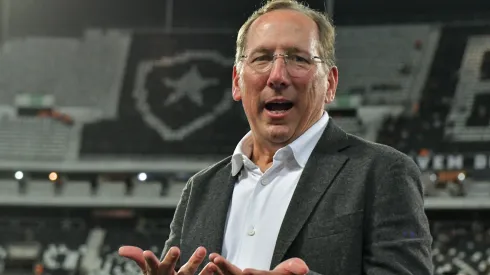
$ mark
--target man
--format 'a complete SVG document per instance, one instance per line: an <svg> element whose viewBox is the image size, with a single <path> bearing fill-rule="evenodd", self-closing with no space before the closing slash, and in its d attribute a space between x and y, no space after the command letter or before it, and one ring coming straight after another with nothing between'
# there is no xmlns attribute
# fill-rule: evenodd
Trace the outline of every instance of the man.
<svg viewBox="0 0 490 275"><path fill-rule="evenodd" d="M185 187L171 226L171 232L160 261L153 253L134 247L122 247L119 254L136 261L146 274L218 274L222 275L309 274L427 275L432 273L430 248L432 240L424 210L419 168L405 155L385 146L369 142L346 133L337 126L324 110L324 105L334 101L338 78L338 70L334 64L334 28L326 17L292 0L270 1L251 16L238 32L236 60L233 72L233 98L241 102L252 130L238 144L233 155L193 176Z"/></svg>

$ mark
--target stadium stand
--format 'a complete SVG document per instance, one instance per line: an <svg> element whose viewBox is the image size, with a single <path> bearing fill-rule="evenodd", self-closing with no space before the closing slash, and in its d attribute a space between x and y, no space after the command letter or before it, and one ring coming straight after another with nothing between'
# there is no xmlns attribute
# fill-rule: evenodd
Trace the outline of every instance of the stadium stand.
<svg viewBox="0 0 490 275"><path fill-rule="evenodd" d="M33 265L39 264L44 270L42 274L94 274L109 275L136 274L139 269L134 263L117 255L118 248L123 245L135 245L153 251L159 255L168 236L170 223L173 215L173 209L144 209L138 211L119 209L96 209L92 208L74 209L62 209L39 208L28 212L9 209L3 212L0 222L0 267L13 268L11 261L15 260L13 249L25 251L34 247L40 247L33 262L24 262ZM445 213L440 220L430 222L434 238L432 255L434 263L434 275L486 274L490 273L490 222L482 216L477 218L475 213L469 216L467 212L458 214L454 217L466 216L456 222L450 213ZM404 235L409 236L415 233L407 231Z"/></svg>
<svg viewBox="0 0 490 275"><path fill-rule="evenodd" d="M118 256L117 251L121 245L134 245L160 253L169 234L169 228L173 210L163 209L134 213L124 210L99 210L90 208L61 210L54 208L47 208L25 211L8 208L3 211L0 218L0 274L32 274L33 270L37 265L43 271L38 274L64 275L71 274L136 274L139 269L134 263Z"/></svg>
<svg viewBox="0 0 490 275"><path fill-rule="evenodd" d="M475 36L469 37L467 46L464 53L461 67L459 71L459 79L454 98L455 104L452 105L447 120L452 127L446 127L445 134L455 141L460 141L464 142L473 141L490 141L490 84L486 79L487 70L485 65L488 61L490 49L490 33L489 35Z"/></svg>
<svg viewBox="0 0 490 275"><path fill-rule="evenodd" d="M486 84L475 78L479 73L484 53L481 46L474 46L472 36L490 35L490 26L446 26L442 28L439 46L435 54L433 64L419 102L414 110L409 110L399 117L387 117L378 137L378 141L394 147L404 152L418 152L422 149L430 148L431 152L452 153L464 153L487 152L490 147L486 130L489 126L488 121L485 121L486 111L485 103L487 99L484 94L479 96L479 101L475 105L475 91L480 91ZM468 117L472 121L476 119L474 113L479 124L485 124L476 127L467 125ZM462 140L461 136L470 139L468 143Z"/></svg>
<svg viewBox="0 0 490 275"><path fill-rule="evenodd" d="M88 107L101 110L109 109L111 102L116 102L123 76L124 64L130 41L129 35L114 31L104 32L96 30L88 30L81 39L71 38L31 37L9 40L0 48L0 101L2 105L15 105L15 97L20 94L41 95L53 95L56 106L67 107Z"/></svg>
<svg viewBox="0 0 490 275"><path fill-rule="evenodd" d="M61 122L49 118L29 117L12 118L4 117L0 117L0 159L9 160L61 160L65 159L68 153L72 131L72 127Z"/></svg>
<svg viewBox="0 0 490 275"><path fill-rule="evenodd" d="M449 222L437 222L432 225L434 240L432 253L434 265L434 275L445 274L483 274L485 275L490 273L490 225L485 222Z"/></svg>
<svg viewBox="0 0 490 275"><path fill-rule="evenodd" d="M4 251L3 256L0 254L1 263L0 265L3 269L0 273L5 274L17 274L12 271L20 272L19 274L32 274L34 267L38 264L42 265L43 270L42 274L72 274L77 272L80 260L86 251L85 243L88 235L88 228L86 228L85 220L76 218L57 218L53 216L49 217L44 212L41 217L34 215L20 215L4 209L2 216L0 218L0 230L2 239L0 239L0 251Z"/></svg>
<svg viewBox="0 0 490 275"><path fill-rule="evenodd" d="M119 256L117 251L121 245L135 245L139 247L153 251L156 255L160 254L167 239L169 234L169 228L171 220L168 216L163 218L157 222L145 219L140 220L138 224L133 228L127 226L121 229L121 227L113 227L110 229L106 229L106 237L100 250L99 254L103 262L101 273L109 275L121 273L128 274L139 271L139 267L132 262Z"/></svg>
<svg viewBox="0 0 490 275"><path fill-rule="evenodd" d="M337 61L339 69L339 93L358 94L362 95L364 104L373 105L402 104L418 96L422 86L426 79L433 55L436 49L439 36L439 28L428 25L406 25L404 26L379 26L345 27L338 28L337 47Z"/></svg>

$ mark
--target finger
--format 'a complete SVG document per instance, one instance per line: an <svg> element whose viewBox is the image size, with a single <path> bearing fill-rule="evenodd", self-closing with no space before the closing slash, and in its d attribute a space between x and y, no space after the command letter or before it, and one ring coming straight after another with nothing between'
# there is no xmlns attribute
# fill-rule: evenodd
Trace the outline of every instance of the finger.
<svg viewBox="0 0 490 275"><path fill-rule="evenodd" d="M143 250L137 247L133 246L123 246L119 248L118 252L120 256L130 259L137 263L137 264L141 269L144 273L146 270L146 263L143 254Z"/></svg>
<svg viewBox="0 0 490 275"><path fill-rule="evenodd" d="M196 249L196 250L190 258L188 262L180 268L179 272L177 273L184 275L194 275L198 268L204 259L206 255L206 250L204 247L200 247Z"/></svg>
<svg viewBox="0 0 490 275"><path fill-rule="evenodd" d="M288 274L303 275L309 272L309 268L308 267L304 261L298 258L291 258L281 263L277 266L275 267L273 271L275 271L281 274Z"/></svg>
<svg viewBox="0 0 490 275"><path fill-rule="evenodd" d="M215 275L225 275L221 269L216 265L215 264L217 271L215 271Z"/></svg>
<svg viewBox="0 0 490 275"><path fill-rule="evenodd" d="M211 253L209 256L209 260L212 262L214 262L214 258L215 259L221 255L217 253Z"/></svg>
<svg viewBox="0 0 490 275"><path fill-rule="evenodd" d="M247 268L243 270L243 275L270 275L274 274L274 272L261 270L253 269L251 268Z"/></svg>
<svg viewBox="0 0 490 275"><path fill-rule="evenodd" d="M214 263L210 262L203 268L203 270L198 274L201 275L213 275L218 272L219 269L218 268Z"/></svg>
<svg viewBox="0 0 490 275"><path fill-rule="evenodd" d="M172 274L175 268L177 261L180 256L180 249L176 247L171 247L165 256L161 263L159 263L158 268L158 275L168 274Z"/></svg>
<svg viewBox="0 0 490 275"><path fill-rule="evenodd" d="M304 261L298 258L294 258L289 261L289 262L285 267L286 270L293 274L299 275L303 275L308 273L309 272L309 268L308 267Z"/></svg>
<svg viewBox="0 0 490 275"><path fill-rule="evenodd" d="M152 275L157 275L158 272L159 260L156 256L152 251L147 250L143 252L143 255L145 259L147 270L148 273Z"/></svg>
<svg viewBox="0 0 490 275"><path fill-rule="evenodd" d="M243 273L242 272L239 268L232 264L223 257L221 256L217 256L213 261L224 274L225 275L240 275Z"/></svg>

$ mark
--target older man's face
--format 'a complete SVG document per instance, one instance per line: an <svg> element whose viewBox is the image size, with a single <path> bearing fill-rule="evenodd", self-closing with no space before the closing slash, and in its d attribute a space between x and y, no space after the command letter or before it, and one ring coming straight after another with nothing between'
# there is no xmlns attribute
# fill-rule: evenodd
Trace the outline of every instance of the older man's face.
<svg viewBox="0 0 490 275"><path fill-rule="evenodd" d="M234 68L233 94L234 100L241 100L252 131L256 139L265 145L282 146L291 142L303 133L322 116L325 104L333 100L337 81L337 68L326 70L324 64L314 60L308 64L303 59L319 55L318 33L316 23L307 16L293 10L278 10L266 14L258 18L250 27L247 38L247 45L244 54L248 56L242 63L241 68ZM269 70L261 69L274 54L279 54ZM310 70L302 70L292 66L292 63L309 66ZM281 54L287 54L294 57L287 64Z"/></svg>

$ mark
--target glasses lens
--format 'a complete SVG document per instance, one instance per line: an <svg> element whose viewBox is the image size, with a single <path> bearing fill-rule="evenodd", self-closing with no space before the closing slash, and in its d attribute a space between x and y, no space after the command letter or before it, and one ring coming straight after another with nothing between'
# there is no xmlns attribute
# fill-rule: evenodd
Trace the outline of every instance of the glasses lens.
<svg viewBox="0 0 490 275"><path fill-rule="evenodd" d="M312 68L312 64L297 64L299 63L292 61L294 62L289 62L286 67L289 74L293 77L302 77L306 75L311 69Z"/></svg>
<svg viewBox="0 0 490 275"><path fill-rule="evenodd" d="M272 62L268 61L258 61L251 63L252 68L256 71L260 73L265 73L269 71L272 67Z"/></svg>
<svg viewBox="0 0 490 275"><path fill-rule="evenodd" d="M292 56L283 56L286 67L287 72L293 77L302 77L306 75L311 69L313 65L309 60L309 59L294 55ZM277 58L270 56L267 57L263 56L258 58L248 58L247 62L254 71L261 74L270 72L275 62L278 62Z"/></svg>

